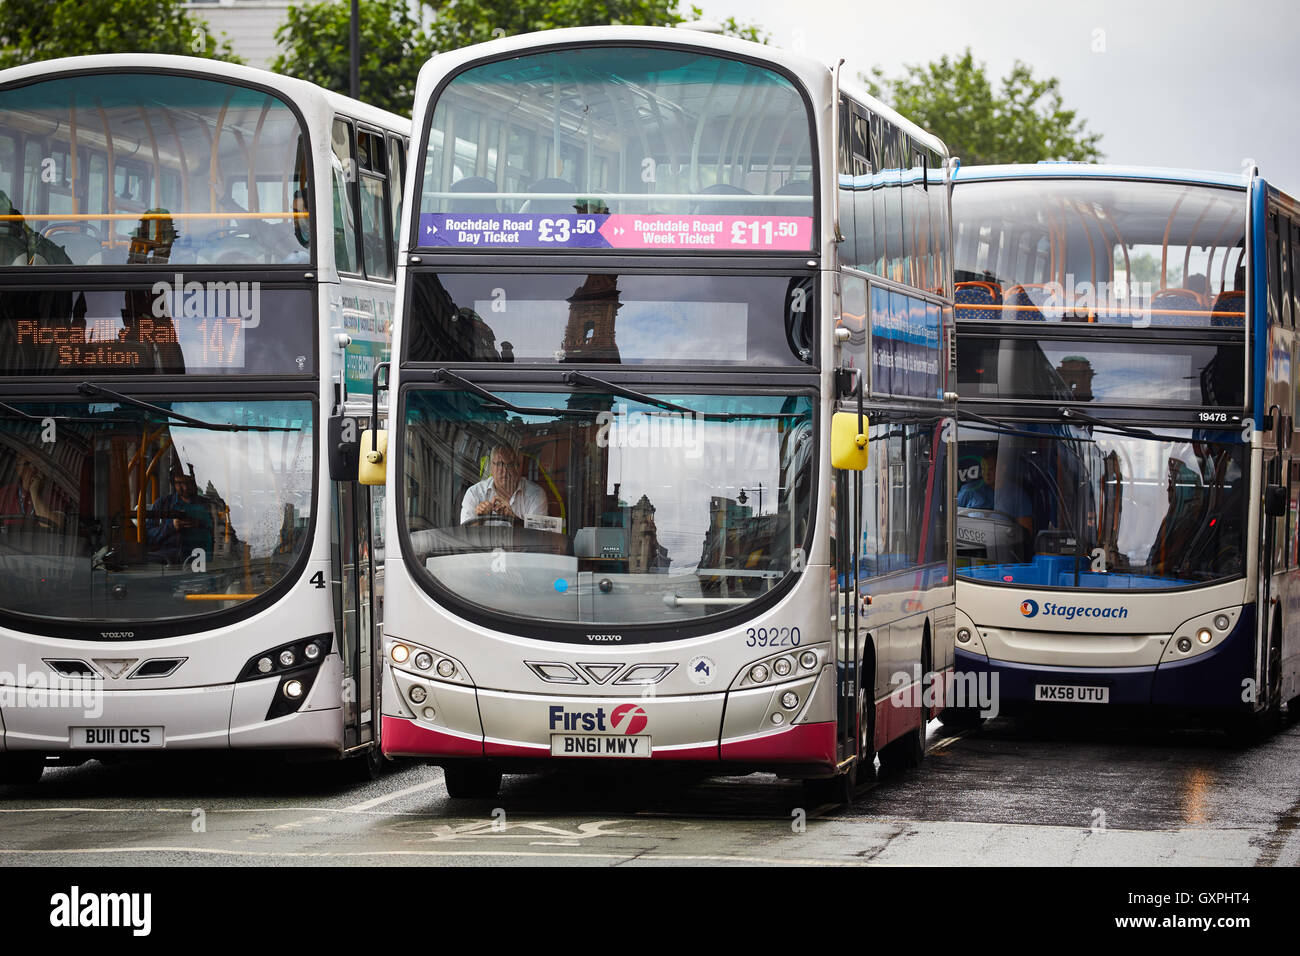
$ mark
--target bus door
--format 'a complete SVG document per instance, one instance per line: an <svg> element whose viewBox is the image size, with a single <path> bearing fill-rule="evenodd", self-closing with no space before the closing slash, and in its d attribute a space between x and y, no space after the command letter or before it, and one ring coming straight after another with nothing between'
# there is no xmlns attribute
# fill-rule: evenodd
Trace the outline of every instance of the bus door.
<svg viewBox="0 0 1300 956"><path fill-rule="evenodd" d="M333 518L331 528L332 564L332 588L334 599L335 629L344 668L343 716L345 751L369 747L378 742L382 612L383 572L383 517L384 487L366 487L355 481L333 482ZM356 434L361 434L370 417L356 416Z"/></svg>
<svg viewBox="0 0 1300 956"><path fill-rule="evenodd" d="M859 471L836 470L834 474L836 502L835 517L835 538L838 591L837 664L838 689L837 700L837 760L841 763L859 752L861 709L858 702L863 699L861 684L863 676L868 680L865 707L874 705L874 675L859 675L857 663L861 656L859 628L860 606L860 556L863 473Z"/></svg>

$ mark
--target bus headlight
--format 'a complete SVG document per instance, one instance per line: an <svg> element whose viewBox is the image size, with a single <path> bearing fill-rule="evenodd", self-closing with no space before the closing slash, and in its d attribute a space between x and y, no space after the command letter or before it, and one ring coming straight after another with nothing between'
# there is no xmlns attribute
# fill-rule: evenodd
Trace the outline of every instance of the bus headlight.
<svg viewBox="0 0 1300 956"><path fill-rule="evenodd" d="M295 700L301 698L303 691L303 685L299 680L294 679L286 682L283 686L283 692L286 697Z"/></svg>
<svg viewBox="0 0 1300 956"><path fill-rule="evenodd" d="M772 669L777 676L783 677L789 675L793 668L793 662L788 658L783 657L775 660L772 665Z"/></svg>
<svg viewBox="0 0 1300 956"><path fill-rule="evenodd" d="M1178 650L1184 653L1190 651L1192 644L1190 639L1186 637L1181 637L1176 641Z"/></svg>
<svg viewBox="0 0 1300 956"><path fill-rule="evenodd" d="M279 660L282 666L287 667L291 667L295 662L296 658L292 649L284 649L279 656Z"/></svg>
<svg viewBox="0 0 1300 956"><path fill-rule="evenodd" d="M1213 636L1210 630L1206 628L1200 628L1197 633L1197 639L1203 644L1209 644Z"/></svg>
<svg viewBox="0 0 1300 956"><path fill-rule="evenodd" d="M320 646L314 642L307 645L304 649L304 656L310 661L316 661L320 656Z"/></svg>
<svg viewBox="0 0 1300 956"><path fill-rule="evenodd" d="M1230 620L1228 616L1223 614L1215 615L1214 622L1214 626L1221 631L1226 631L1230 624Z"/></svg>
<svg viewBox="0 0 1300 956"><path fill-rule="evenodd" d="M433 657L429 652L421 651L415 655L413 662L415 667L421 670L429 670L433 665Z"/></svg>
<svg viewBox="0 0 1300 956"><path fill-rule="evenodd" d="M811 670L817 668L818 659L816 653L812 651L804 651L800 657L800 663L803 668Z"/></svg>
<svg viewBox="0 0 1300 956"><path fill-rule="evenodd" d="M962 627L957 630L956 635L957 641L961 643L968 643L971 639L971 632L968 628Z"/></svg>
<svg viewBox="0 0 1300 956"><path fill-rule="evenodd" d="M783 693L781 700L782 707L788 710L793 710L799 705L799 698L797 694L791 691Z"/></svg>
<svg viewBox="0 0 1300 956"><path fill-rule="evenodd" d="M258 671L263 674L268 673L273 669L274 664L270 657L263 657L258 660L256 667Z"/></svg>
<svg viewBox="0 0 1300 956"><path fill-rule="evenodd" d="M449 679L455 676L457 671L455 663L449 659L444 658L438 662L436 670L438 675L444 678Z"/></svg>
<svg viewBox="0 0 1300 956"><path fill-rule="evenodd" d="M399 664L406 662L410 655L410 650L405 644L395 643L389 648L389 656L392 661Z"/></svg>
<svg viewBox="0 0 1300 956"><path fill-rule="evenodd" d="M410 688L408 695L411 701L416 704L422 704L427 698L427 691L419 685L415 685Z"/></svg>
<svg viewBox="0 0 1300 956"><path fill-rule="evenodd" d="M755 683L761 683L767 680L769 675L769 671L766 665L760 664L756 664L750 669L749 674L750 679Z"/></svg>

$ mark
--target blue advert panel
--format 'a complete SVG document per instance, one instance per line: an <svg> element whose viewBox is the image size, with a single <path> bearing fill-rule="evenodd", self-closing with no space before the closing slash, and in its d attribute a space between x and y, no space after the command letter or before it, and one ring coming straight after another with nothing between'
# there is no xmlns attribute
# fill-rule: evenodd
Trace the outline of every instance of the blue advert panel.
<svg viewBox="0 0 1300 956"><path fill-rule="evenodd" d="M941 307L920 298L872 285L870 292L870 373L871 391L878 395L920 399L942 400L943 392L941 376Z"/></svg>

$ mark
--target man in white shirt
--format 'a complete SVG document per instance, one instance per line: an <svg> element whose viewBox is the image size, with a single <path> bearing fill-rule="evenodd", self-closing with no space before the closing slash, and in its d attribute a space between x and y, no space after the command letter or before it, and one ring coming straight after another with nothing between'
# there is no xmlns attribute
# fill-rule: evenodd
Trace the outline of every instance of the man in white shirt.
<svg viewBox="0 0 1300 956"><path fill-rule="evenodd" d="M509 445L497 445L491 451L489 462L489 477L471 486L464 495L461 513L461 524L481 516L500 516L505 518L522 520L526 515L548 515L547 496L542 488L522 476L522 462L519 453Z"/></svg>

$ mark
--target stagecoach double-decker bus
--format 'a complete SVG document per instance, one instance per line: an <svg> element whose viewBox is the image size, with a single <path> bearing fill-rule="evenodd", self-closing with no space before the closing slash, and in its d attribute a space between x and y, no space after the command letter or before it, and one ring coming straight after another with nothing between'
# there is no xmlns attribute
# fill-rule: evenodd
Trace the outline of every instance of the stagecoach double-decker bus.
<svg viewBox="0 0 1300 956"><path fill-rule="evenodd" d="M379 764L377 682L382 498L327 461L327 433L366 424L372 366L388 357L394 296L396 231L410 122L304 83L257 70L183 57L114 55L41 62L0 73L0 722L0 780L33 782L47 764L147 750L266 748L366 757L350 766L368 770Z"/></svg>
<svg viewBox="0 0 1300 956"><path fill-rule="evenodd" d="M1300 462L1293 463L1292 435L1297 419L1294 328L1300 316L1294 280L1300 223L1296 203L1250 169L1239 175L1117 167L1050 164L959 169L953 198L961 426L957 526L958 668L997 678L1000 701L1013 706L1119 708L1125 705L1195 711L1242 731L1271 727L1283 703L1300 695L1295 579Z"/></svg>
<svg viewBox="0 0 1300 956"><path fill-rule="evenodd" d="M389 432L362 437L362 481L389 482L383 752L440 763L452 797L496 793L503 773L550 768L674 764L709 774L763 770L850 785L860 765L908 766L922 757L927 712L922 679L950 671L954 618L947 396L950 283L947 156L942 144L813 61L752 43L680 29L590 28L514 37L439 55L421 71L415 110L415 152L400 261L397 346L389 375Z"/></svg>

